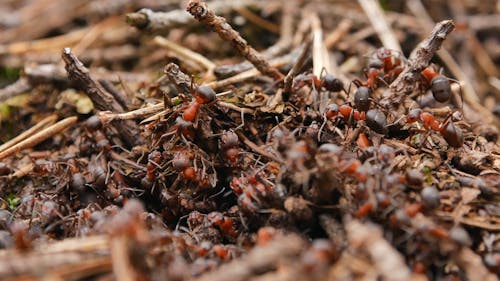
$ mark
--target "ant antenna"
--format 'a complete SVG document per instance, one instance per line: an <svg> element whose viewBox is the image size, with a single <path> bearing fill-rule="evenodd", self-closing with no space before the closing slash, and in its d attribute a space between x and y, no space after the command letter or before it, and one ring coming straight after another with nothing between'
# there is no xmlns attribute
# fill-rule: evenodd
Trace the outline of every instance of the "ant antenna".
<svg viewBox="0 0 500 281"><path fill-rule="evenodd" d="M457 84L459 88L460 96L460 101L461 99L460 105L460 109L462 112L463 114L463 107L464 103L463 96L463 92L462 87L460 81L452 78L447 78L451 81Z"/></svg>
<svg viewBox="0 0 500 281"><path fill-rule="evenodd" d="M194 89L195 85L195 81L194 83L195 78L194 75L191 75L190 91L191 96L195 97Z"/></svg>
<svg viewBox="0 0 500 281"><path fill-rule="evenodd" d="M328 72L325 66L323 66L321 70L320 75L318 78L321 79L323 77L323 73L326 73L327 75Z"/></svg>

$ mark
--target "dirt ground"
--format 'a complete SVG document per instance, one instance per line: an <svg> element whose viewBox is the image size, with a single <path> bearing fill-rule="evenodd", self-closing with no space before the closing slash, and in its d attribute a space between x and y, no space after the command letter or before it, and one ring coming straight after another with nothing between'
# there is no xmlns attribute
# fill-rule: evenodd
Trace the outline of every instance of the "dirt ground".
<svg viewBox="0 0 500 281"><path fill-rule="evenodd" d="M353 1L317 0L237 0L191 1L168 0L3 0L0 4L0 280L219 280L497 280L500 269L500 149L499 145L500 87L500 5L498 1L460 0Z"/></svg>

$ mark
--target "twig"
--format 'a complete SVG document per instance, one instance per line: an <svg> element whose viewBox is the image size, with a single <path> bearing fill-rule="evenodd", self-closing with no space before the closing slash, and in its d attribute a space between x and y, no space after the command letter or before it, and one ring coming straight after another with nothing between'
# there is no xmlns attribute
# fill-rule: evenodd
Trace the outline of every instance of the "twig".
<svg viewBox="0 0 500 281"><path fill-rule="evenodd" d="M32 89L32 87L29 82L25 77L21 77L15 82L1 89L0 90L0 102L2 102L11 98L27 92L28 91Z"/></svg>
<svg viewBox="0 0 500 281"><path fill-rule="evenodd" d="M191 79L188 75L181 71L178 65L174 63L170 63L165 67L164 72L171 83L173 83L177 90L181 93L186 93L184 94L190 93L191 89Z"/></svg>
<svg viewBox="0 0 500 281"><path fill-rule="evenodd" d="M405 263L404 258L396 249L394 249L388 241L384 239L383 234L381 229L375 225L371 224L363 224L355 219L346 223L346 229L350 245L356 248L366 250L371 257L372 260L379 273L383 278L385 280L393 280L395 281L410 280L411 276L410 271Z"/></svg>
<svg viewBox="0 0 500 281"><path fill-rule="evenodd" d="M327 35L324 41L324 45L325 45L327 49L329 49L333 48L336 44L342 40L344 36L348 33L353 24L352 20L348 19L343 19L338 25L336 29L332 32Z"/></svg>
<svg viewBox="0 0 500 281"><path fill-rule="evenodd" d="M34 163L28 163L13 173L8 175L8 178L11 179L17 178L21 178L28 174L29 173L34 169L35 165Z"/></svg>
<svg viewBox="0 0 500 281"><path fill-rule="evenodd" d="M128 99L125 94L117 89L109 80L103 79L98 79L99 84L109 93L110 93L117 102L122 106L125 111L129 110L129 105L127 99Z"/></svg>
<svg viewBox="0 0 500 281"><path fill-rule="evenodd" d="M280 262L289 259L293 259L298 256L305 246L304 240L295 235L288 235L276 238L264 247L258 246L255 247L244 257L223 265L213 271L203 275L196 279L198 281L210 281L214 280L223 281L238 281L247 280L258 273L259 274L276 269Z"/></svg>
<svg viewBox="0 0 500 281"><path fill-rule="evenodd" d="M470 249L463 247L457 255L453 255L458 265L464 270L467 277L470 281L471 280L494 281L498 279L493 273L489 272L482 261L480 256Z"/></svg>
<svg viewBox="0 0 500 281"><path fill-rule="evenodd" d="M184 26L194 21L192 17L186 14L184 10L180 9L167 12L156 12L145 8L133 13L126 14L126 20L128 24L145 31L157 34L168 34L168 31L176 27ZM216 13L225 13L235 8L247 6L257 2L254 0L242 0L238 1L226 0L220 0L211 2L212 7Z"/></svg>
<svg viewBox="0 0 500 281"><path fill-rule="evenodd" d="M409 94L415 90L418 83L414 83L420 79L420 72L427 66L434 55L448 35L455 27L453 21L449 20L438 22L431 33L431 35L421 42L417 48L413 50L409 58L409 64L398 77L390 86L393 91L403 95Z"/></svg>
<svg viewBox="0 0 500 281"><path fill-rule="evenodd" d="M114 120L129 120L139 118L141 118L148 115L156 113L161 110L164 109L164 103L162 102L157 104L156 104L135 110L123 113L114 113L107 111L103 111L98 113L98 115L103 123L107 123Z"/></svg>
<svg viewBox="0 0 500 281"><path fill-rule="evenodd" d="M212 71L216 65L211 61L205 57L198 53L192 51L161 36L157 36L154 38L154 42L159 45L166 48L175 53L179 57L183 59L190 60L200 65L209 71Z"/></svg>
<svg viewBox="0 0 500 281"><path fill-rule="evenodd" d="M43 1L44 5L40 6L38 11L35 12L36 14L35 18L43 19L42 24L36 20L29 20L33 18L27 18L23 21L15 28L2 30L2 35L0 38L0 43L16 41L26 41L33 38L39 38L56 28L65 25L75 18L82 16L85 12L84 6L88 4L88 1L78 0L67 2L60 0L56 0L52 1Z"/></svg>
<svg viewBox="0 0 500 281"><path fill-rule="evenodd" d="M7 142L0 146L0 152L2 152L7 149L25 139L49 125L51 125L57 120L57 116L55 114L47 117L40 121L35 125Z"/></svg>
<svg viewBox="0 0 500 281"><path fill-rule="evenodd" d="M218 101L217 104L222 107L227 108L232 110L237 111L241 113L250 114L254 114L255 112L254 110L247 108L245 108L239 107L233 104L220 101Z"/></svg>
<svg viewBox="0 0 500 281"><path fill-rule="evenodd" d="M111 262L109 250L109 239L105 236L92 236L84 238L67 239L41 247L35 250L28 255L21 253L15 249L0 251L0 279L5 280L36 280L45 279L56 280L81 279L101 273L111 271Z"/></svg>
<svg viewBox="0 0 500 281"><path fill-rule="evenodd" d="M272 46L266 49L263 53L264 57L269 58L274 57L282 53L286 50L290 48L292 43L294 26L294 21L299 4L298 6L297 0L282 0L283 4L282 17L280 25L280 37L278 41Z"/></svg>
<svg viewBox="0 0 500 281"><path fill-rule="evenodd" d="M62 47L74 44L84 37L86 33L91 29L89 28L82 28L62 35L49 38L29 41L16 42L14 43L4 45L0 45L0 54L21 55L30 52L37 52L62 48Z"/></svg>
<svg viewBox="0 0 500 281"><path fill-rule="evenodd" d="M296 0L281 0L286 3L283 8L281 24L280 25L280 38L277 43L271 46L262 52L262 55L267 59L271 59L270 64L273 66L275 66L272 58L276 56L281 54L288 49L289 49L292 44L293 34L293 24L297 9L297 5ZM218 66L214 69L214 73L217 77L222 78L226 78L237 74L250 69L253 67L252 64L245 60L244 62L231 65L226 65Z"/></svg>
<svg viewBox="0 0 500 281"><path fill-rule="evenodd" d="M256 25L271 32L276 34L280 33L280 27L276 25L276 24L265 19L257 15L247 8L245 7L236 7L235 10L238 13L249 21L254 23Z"/></svg>
<svg viewBox="0 0 500 281"><path fill-rule="evenodd" d="M245 71L250 70L254 68L252 64L246 61L241 63L230 65L217 66L214 70L215 75L220 78L226 78L237 75ZM270 59L271 66L275 67L279 67L288 63L294 59L298 54L300 52L300 48L296 48L289 53L282 56ZM265 55L266 58L271 56L269 55Z"/></svg>
<svg viewBox="0 0 500 281"><path fill-rule="evenodd" d="M106 92L100 84L99 84L90 76L89 71L78 59L72 52L70 48L65 48L62 53L62 57L66 65L65 67L67 71L69 79L74 82L84 90L94 104L95 108L99 110L110 111L119 113L124 112L124 108L120 104L112 95ZM118 121L114 123L118 128L120 134L125 142L132 145L138 144L142 142L137 125L131 121Z"/></svg>
<svg viewBox="0 0 500 281"><path fill-rule="evenodd" d="M91 78L89 71L77 57L72 52L70 48L65 48L62 53L62 58L66 65L65 67L68 74L68 78L84 90L92 101L98 110L108 110L114 112L124 112L123 108L114 98L111 94L107 93L105 89Z"/></svg>
<svg viewBox="0 0 500 281"><path fill-rule="evenodd" d="M401 52L401 47L397 39L389 25L382 9L379 2L375 0L358 0L358 2L364 10L376 32L385 48L396 50Z"/></svg>
<svg viewBox="0 0 500 281"><path fill-rule="evenodd" d="M291 92L291 90L293 82L293 78L298 74L300 70L304 65L307 61L310 56L310 53L312 44L312 40L307 40L309 41L305 42L301 52L297 60L284 79L284 86L283 91L284 95L284 99L287 100L287 98Z"/></svg>
<svg viewBox="0 0 500 281"><path fill-rule="evenodd" d="M205 2L198 0L191 0L188 5L187 10L190 13L200 22L208 26L223 39L231 43L239 52L243 56L253 64L261 73L269 76L277 80L283 79L283 75L275 68L271 66L267 60L252 47L240 36L238 32L233 29L226 21L223 17L216 16L214 12L208 8Z"/></svg>
<svg viewBox="0 0 500 281"><path fill-rule="evenodd" d="M312 53L313 61L313 72L315 76L320 77L324 68L328 73L332 73L332 69L330 63L329 55L323 40L323 31L321 26L321 22L319 17L316 13L312 13L310 16L311 25L313 37L313 48Z"/></svg>
<svg viewBox="0 0 500 281"><path fill-rule="evenodd" d="M47 139L60 132L77 121L77 116L72 116L74 117L69 117L58 122L42 130L28 138L20 142L1 152L0 153L0 160L19 152L25 149L30 148L38 144Z"/></svg>
<svg viewBox="0 0 500 281"><path fill-rule="evenodd" d="M110 153L109 154L112 159L122 162L130 166L139 170L146 171L147 171L146 167L140 165L127 158L126 158L114 151L110 151Z"/></svg>
<svg viewBox="0 0 500 281"><path fill-rule="evenodd" d="M242 82L249 79L253 78L259 75L261 73L256 69L250 69L223 80L215 81L206 84L214 89L214 90L222 88L232 84ZM300 49L298 49L293 51L289 54L275 59L271 61L271 65L275 67L279 67L287 64L295 58L298 53Z"/></svg>

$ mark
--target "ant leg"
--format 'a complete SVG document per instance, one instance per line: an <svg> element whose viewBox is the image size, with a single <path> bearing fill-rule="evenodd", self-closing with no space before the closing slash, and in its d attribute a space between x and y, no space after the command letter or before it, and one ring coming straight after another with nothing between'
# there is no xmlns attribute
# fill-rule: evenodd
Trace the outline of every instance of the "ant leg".
<svg viewBox="0 0 500 281"><path fill-rule="evenodd" d="M419 132L422 134L419 134L419 147L417 151L417 153L421 153L422 149L423 149L426 142L427 142L427 138L429 137L431 132L429 130L425 130L421 129L420 130L416 130L415 132ZM414 137L413 135L410 137Z"/></svg>
<svg viewBox="0 0 500 281"><path fill-rule="evenodd" d="M452 121L453 113L449 113L445 119L443 121L439 127L439 130L437 131L441 131L443 130L448 126L449 122L451 122Z"/></svg>
<svg viewBox="0 0 500 281"><path fill-rule="evenodd" d="M342 89L347 96L348 99L349 97L350 92L351 88L351 85L354 84L358 87L362 86L362 83L360 80L356 78L354 80L349 83L349 86L347 92L343 86ZM360 85L359 85L356 83L361 83Z"/></svg>
<svg viewBox="0 0 500 281"><path fill-rule="evenodd" d="M389 87L389 84L381 77L377 76L376 79L384 84L385 84L386 87Z"/></svg>
<svg viewBox="0 0 500 281"><path fill-rule="evenodd" d="M195 97L194 88L194 75L191 75L190 91L191 96Z"/></svg>
<svg viewBox="0 0 500 281"><path fill-rule="evenodd" d="M321 70L320 74L318 78L321 79L322 78L324 73L328 73L326 68L324 65Z"/></svg>
<svg viewBox="0 0 500 281"><path fill-rule="evenodd" d="M182 141L186 144L187 148L191 148L191 144L190 143L185 137L182 133L180 136L180 137Z"/></svg>

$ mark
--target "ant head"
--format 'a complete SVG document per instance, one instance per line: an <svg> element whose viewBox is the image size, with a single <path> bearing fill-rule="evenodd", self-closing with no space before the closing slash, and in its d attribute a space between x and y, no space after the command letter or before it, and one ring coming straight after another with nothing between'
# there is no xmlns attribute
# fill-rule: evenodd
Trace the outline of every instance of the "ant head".
<svg viewBox="0 0 500 281"><path fill-rule="evenodd" d="M239 139L237 134L232 131L227 131L223 132L220 139L222 148L228 148L237 146L239 143Z"/></svg>
<svg viewBox="0 0 500 281"><path fill-rule="evenodd" d="M368 60L368 64L367 62L368 68L382 69L384 65L382 61L379 59L375 57L369 57Z"/></svg>
<svg viewBox="0 0 500 281"><path fill-rule="evenodd" d="M420 116L420 115L422 112L423 111L419 108L413 108L415 109L410 109L408 114L407 117L407 122L409 123L413 123L419 120Z"/></svg>
<svg viewBox="0 0 500 281"><path fill-rule="evenodd" d="M382 47L383 48L379 48L376 52L377 57L380 59L386 59L392 56L393 52L391 49L389 49Z"/></svg>

